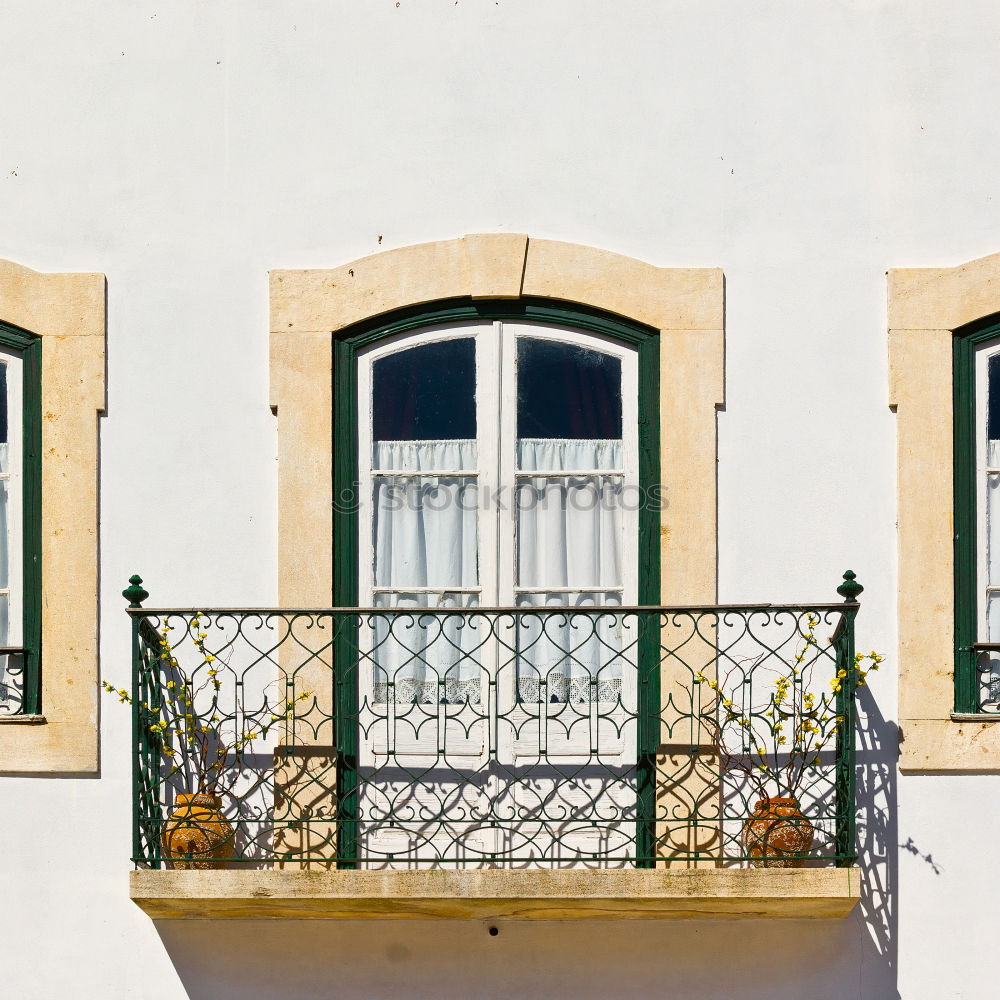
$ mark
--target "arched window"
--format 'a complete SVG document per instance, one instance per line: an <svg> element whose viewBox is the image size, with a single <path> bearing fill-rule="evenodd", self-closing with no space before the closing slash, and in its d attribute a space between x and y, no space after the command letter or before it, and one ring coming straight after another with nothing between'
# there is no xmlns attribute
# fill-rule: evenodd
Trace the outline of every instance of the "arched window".
<svg viewBox="0 0 1000 1000"><path fill-rule="evenodd" d="M956 330L954 343L955 445L955 637L956 641L955 712L961 714L1000 713L1000 324L993 318Z"/></svg>
<svg viewBox="0 0 1000 1000"><path fill-rule="evenodd" d="M358 354L358 602L361 606L418 608L535 607L623 607L638 603L638 524L642 501L638 464L638 351L636 345L563 325L542 324L520 317L449 324L376 342ZM480 675L468 657L440 675L426 659L415 659L406 649L383 650L373 694L383 700L389 684L397 702L438 696L438 682L445 681L448 701L480 696ZM589 652L579 649L572 659L559 657L544 639L536 644L532 665L522 660L516 681L520 698L571 700L590 697ZM623 681L618 663L598 678L602 701L616 701Z"/></svg>
<svg viewBox="0 0 1000 1000"><path fill-rule="evenodd" d="M378 609L361 618L351 651L340 661L340 726L357 721L359 837L367 855L449 858L460 848L483 854L517 852L504 833L450 820L420 834L428 843L410 844L413 832L399 814L438 815L447 801L452 815L479 816L485 800L527 810L527 796L544 799L571 816L573 787L621 818L620 838L631 843L639 775L638 728L643 696L658 704L658 678L638 688L639 661L655 635L640 636L620 609L658 601L659 571L657 539L658 533L658 332L608 316L545 302L451 303L382 320L340 338L334 391L354 397L354 408L337 407L333 438L338 449L354 444L353 466L341 463L334 495L356 497L337 518L333 555L343 588L336 603ZM590 832L567 820L567 829L549 821L524 851L545 853L556 828L564 850L583 849ZM567 792L561 767L572 769L578 779ZM352 580L340 571L348 555L357 573Z"/></svg>
<svg viewBox="0 0 1000 1000"><path fill-rule="evenodd" d="M897 479L900 768L905 771L955 772L1000 769L1000 713L998 707L996 638L997 572L995 534L996 434L996 358L1000 344L1000 255L996 254L947 268L901 268L888 271L889 399L897 415Z"/></svg>
<svg viewBox="0 0 1000 1000"><path fill-rule="evenodd" d="M0 713L10 716L38 715L41 707L40 664L40 579L41 557L40 518L40 341L28 333L6 324L0 324Z"/></svg>

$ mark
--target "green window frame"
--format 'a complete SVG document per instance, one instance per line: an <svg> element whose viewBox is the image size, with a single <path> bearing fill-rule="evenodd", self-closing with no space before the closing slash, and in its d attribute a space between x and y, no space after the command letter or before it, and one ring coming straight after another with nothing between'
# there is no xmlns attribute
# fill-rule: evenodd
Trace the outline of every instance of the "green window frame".
<svg viewBox="0 0 1000 1000"><path fill-rule="evenodd" d="M660 333L655 329L596 309L545 299L523 297L517 300L460 298L395 311L345 329L334 338L332 374L333 406L333 602L335 607L357 607L359 530L355 490L359 479L357 409L357 356L360 349L385 338L439 324L474 320L527 321L595 332L636 347L638 371L638 414L639 486L647 498L660 485ZM657 635L648 629L639 646L640 671L637 780L640 815L654 815L660 691ZM343 859L356 856L356 824L351 821L357 807L356 763L358 756L358 735L354 726L337 726L338 785L345 822L340 825L338 850ZM646 502L638 512L638 605L654 607L660 605L660 506ZM336 714L341 720L358 718L357 676L353 684L336 683ZM643 823L637 837L638 856L650 858L655 850L655 824ZM350 662L352 651L351 635L344 633L335 642L335 662ZM353 861L340 861L339 868L355 868ZM653 866L645 860L640 867Z"/></svg>
<svg viewBox="0 0 1000 1000"><path fill-rule="evenodd" d="M22 363L22 467L20 471L22 494L22 577L20 583L22 591L22 650L24 675L22 703L16 715L34 716L42 714L41 687L41 588L42 584L41 491L41 339L28 331L0 320L0 345L20 354ZM11 580L11 588L18 582Z"/></svg>
<svg viewBox="0 0 1000 1000"><path fill-rule="evenodd" d="M335 338L333 361L333 485L334 507L333 542L333 603L340 608L357 606L358 528L354 491L358 478L356 406L357 388L357 352L377 340L434 325L471 320L520 320L564 326L602 334L637 347L638 357L639 482L647 497L660 481L659 401L660 331L597 310L540 299L500 300L475 300L469 299L450 300L387 314L345 330ZM660 600L660 509L648 503L639 511L638 596L640 605L657 606Z"/></svg>

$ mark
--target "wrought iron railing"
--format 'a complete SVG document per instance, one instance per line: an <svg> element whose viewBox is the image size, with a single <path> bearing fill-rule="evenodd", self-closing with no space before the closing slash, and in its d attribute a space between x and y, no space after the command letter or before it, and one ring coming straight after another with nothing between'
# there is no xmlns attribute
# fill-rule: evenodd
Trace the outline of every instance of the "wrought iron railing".
<svg viewBox="0 0 1000 1000"><path fill-rule="evenodd" d="M854 688L864 677L853 647L860 586L848 572L837 604L626 608L612 607L288 609L144 609L138 577L127 591L133 628L134 862L139 865L286 867L585 867L787 863L850 864L854 857ZM792 857L745 832L760 798L794 797L800 814L790 824L813 829L812 843ZM179 825L213 824L177 808L180 795L214 793L225 818L206 858L199 848L180 849L163 838Z"/></svg>
<svg viewBox="0 0 1000 1000"><path fill-rule="evenodd" d="M7 646L0 646L0 717L11 716L32 715L38 712L39 704L36 658L25 647Z"/></svg>

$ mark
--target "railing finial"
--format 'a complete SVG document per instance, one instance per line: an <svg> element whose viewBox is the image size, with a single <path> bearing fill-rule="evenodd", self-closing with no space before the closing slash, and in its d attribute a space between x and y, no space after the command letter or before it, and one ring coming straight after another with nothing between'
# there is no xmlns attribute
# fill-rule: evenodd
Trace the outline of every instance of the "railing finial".
<svg viewBox="0 0 1000 1000"><path fill-rule="evenodd" d="M855 602L863 591L864 587L856 581L856 575L852 570L848 570L843 573L843 578L844 582L837 587L837 593L844 597L845 602Z"/></svg>
<svg viewBox="0 0 1000 1000"><path fill-rule="evenodd" d="M148 593L141 585L143 581L139 575L135 574L130 577L129 582L130 586L122 591L122 596L128 600L130 608L141 608L142 602L149 597Z"/></svg>

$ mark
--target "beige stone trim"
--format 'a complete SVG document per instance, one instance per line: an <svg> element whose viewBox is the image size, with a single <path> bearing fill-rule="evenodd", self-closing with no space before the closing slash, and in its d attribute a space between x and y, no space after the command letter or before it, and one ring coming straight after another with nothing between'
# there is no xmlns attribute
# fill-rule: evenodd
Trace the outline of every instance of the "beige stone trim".
<svg viewBox="0 0 1000 1000"><path fill-rule="evenodd" d="M0 318L42 337L42 702L44 721L33 719L0 727L0 771L7 773L92 773L98 770L98 415L105 408L105 280L102 274L36 272L7 261L0 261Z"/></svg>
<svg viewBox="0 0 1000 1000"><path fill-rule="evenodd" d="M857 868L821 868L798 870L755 869L681 870L467 870L294 872L282 871L135 871L129 874L131 898L153 919L192 918L233 919L290 918L351 919L539 919L543 920L675 918L843 918L858 902L861 881Z"/></svg>
<svg viewBox="0 0 1000 1000"><path fill-rule="evenodd" d="M723 404L724 292L722 271L714 269L661 268L602 250L514 234L484 234L390 250L329 270L277 271L270 272L271 402L278 415L279 597L284 606L315 607L328 605L332 591L332 460L331 423L332 333L385 312L447 298L539 296L591 306L655 327L661 331L661 457L668 504L662 516L664 603L713 602L716 595L716 408Z"/></svg>
<svg viewBox="0 0 1000 1000"><path fill-rule="evenodd" d="M980 723L952 721L950 715L954 699L953 427L952 360L952 331L968 323L1000 311L1000 257L1000 253L948 269L895 269L888 272L889 355L889 397L897 415L898 536L899 718L902 735L900 768L905 771L967 771L1000 769L1000 730Z"/></svg>

